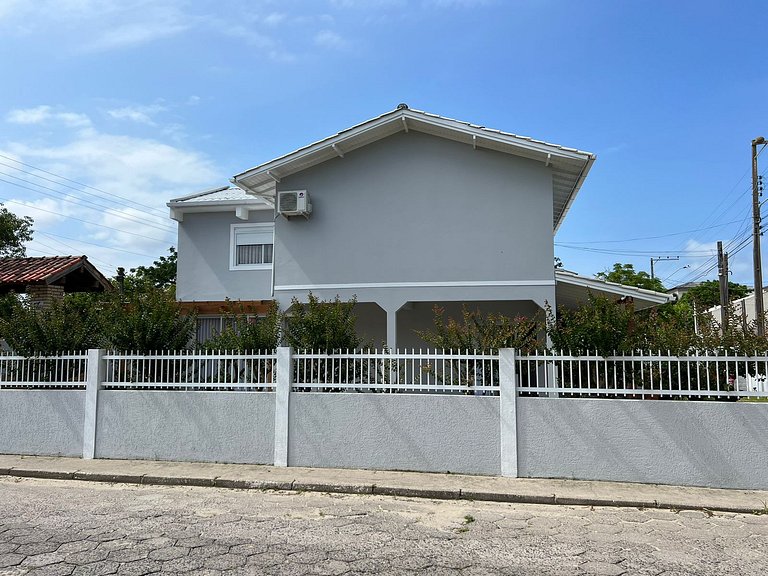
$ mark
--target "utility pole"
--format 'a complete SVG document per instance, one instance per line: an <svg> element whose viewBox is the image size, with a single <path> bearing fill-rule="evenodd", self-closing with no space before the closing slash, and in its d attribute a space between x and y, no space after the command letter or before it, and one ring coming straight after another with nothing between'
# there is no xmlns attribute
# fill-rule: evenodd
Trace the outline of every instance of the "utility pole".
<svg viewBox="0 0 768 576"><path fill-rule="evenodd" d="M765 138L761 136L752 140L751 146L752 156L752 179L753 193L752 197L753 211L753 248L754 282L755 313L757 325L757 336L764 336L765 331L763 292L762 280L761 257L760 239L761 235L761 221L759 197L761 192L758 182L757 145L761 145L765 146L766 142Z"/></svg>
<svg viewBox="0 0 768 576"><path fill-rule="evenodd" d="M728 280L728 255L723 253L723 248L722 241L717 241L718 261L718 270L720 293L721 321L721 330L725 333L727 327L729 307Z"/></svg>
<svg viewBox="0 0 768 576"><path fill-rule="evenodd" d="M673 261L681 259L678 255L673 257L669 256L664 257L658 257L650 259L650 265L651 279L655 279L654 270L654 263L658 261Z"/></svg>

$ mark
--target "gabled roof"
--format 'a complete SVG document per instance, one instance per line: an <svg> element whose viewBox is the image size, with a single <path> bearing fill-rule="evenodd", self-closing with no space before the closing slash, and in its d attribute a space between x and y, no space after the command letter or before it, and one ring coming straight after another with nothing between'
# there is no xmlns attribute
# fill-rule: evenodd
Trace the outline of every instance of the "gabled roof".
<svg viewBox="0 0 768 576"><path fill-rule="evenodd" d="M274 208L271 204L262 198L247 193L239 187L229 185L199 192L170 200L166 205L170 208L170 215L173 220L182 221L184 213L197 212L221 212L234 210L239 217L243 216L247 219L247 213L252 210L264 210Z"/></svg>
<svg viewBox="0 0 768 576"><path fill-rule="evenodd" d="M11 291L22 292L30 285L61 285L68 292L113 290L113 287L109 280L88 261L86 256L55 256L53 257L16 258L0 258L0 293L6 293Z"/></svg>
<svg viewBox="0 0 768 576"><path fill-rule="evenodd" d="M636 310L652 307L674 300L673 295L616 283L583 276L567 270L555 270L556 286L556 296L558 304L566 307L573 308L587 301L589 295L613 297L629 297L633 299Z"/></svg>
<svg viewBox="0 0 768 576"><path fill-rule="evenodd" d="M398 108L292 152L234 176L231 182L256 195L273 196L277 182L283 178L336 157L343 157L346 153L399 132L413 130L461 142L471 146L494 150L539 161L552 168L553 180L553 218L555 232L573 201L595 159L595 155L583 151L469 123L409 108L402 103Z"/></svg>

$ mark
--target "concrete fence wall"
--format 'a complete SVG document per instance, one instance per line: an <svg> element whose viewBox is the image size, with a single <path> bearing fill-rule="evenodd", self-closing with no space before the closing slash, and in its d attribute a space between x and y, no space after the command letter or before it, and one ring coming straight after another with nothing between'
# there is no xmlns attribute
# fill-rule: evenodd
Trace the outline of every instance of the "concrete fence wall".
<svg viewBox="0 0 768 576"><path fill-rule="evenodd" d="M705 402L678 400L627 400L518 396L513 352L500 351L498 396L473 396L450 394L293 392L291 350L282 348L277 354L277 379L271 392L103 389L102 352L91 350L86 390L0 389L0 453L56 455L108 458L208 461L322 467L389 469L530 477L589 479L768 490L768 403Z"/></svg>

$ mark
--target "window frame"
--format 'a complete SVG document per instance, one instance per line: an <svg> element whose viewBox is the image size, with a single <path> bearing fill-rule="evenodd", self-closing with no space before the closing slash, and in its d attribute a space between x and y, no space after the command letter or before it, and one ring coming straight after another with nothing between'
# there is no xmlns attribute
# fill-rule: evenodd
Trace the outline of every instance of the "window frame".
<svg viewBox="0 0 768 576"><path fill-rule="evenodd" d="M274 223L249 223L245 224L231 224L230 229L229 268L231 271L240 270L270 270L274 263L248 264L237 264L237 237L240 231L254 233L270 233L273 252L272 256L274 262Z"/></svg>

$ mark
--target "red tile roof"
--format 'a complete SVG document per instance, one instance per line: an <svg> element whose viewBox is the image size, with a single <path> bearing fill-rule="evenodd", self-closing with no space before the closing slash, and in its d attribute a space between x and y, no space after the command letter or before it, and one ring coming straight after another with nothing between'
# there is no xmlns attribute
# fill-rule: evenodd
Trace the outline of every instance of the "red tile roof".
<svg viewBox="0 0 768 576"><path fill-rule="evenodd" d="M18 258L0 258L0 291L6 291L10 289L22 291L26 285L37 284L63 284L67 288L67 276L80 269L89 273L91 283L96 290L100 284L102 290L111 288L109 281L88 261L86 256L56 256L52 257ZM74 283L81 287L83 278Z"/></svg>

